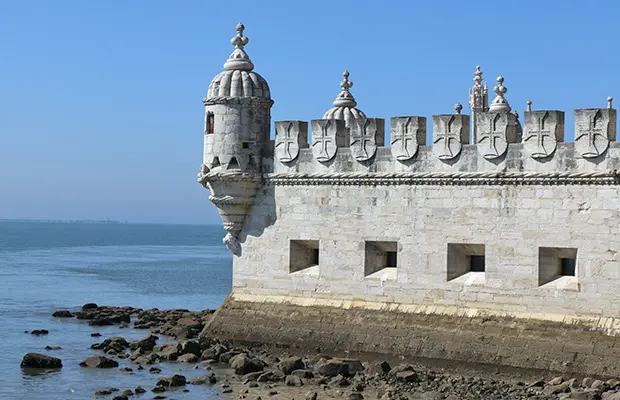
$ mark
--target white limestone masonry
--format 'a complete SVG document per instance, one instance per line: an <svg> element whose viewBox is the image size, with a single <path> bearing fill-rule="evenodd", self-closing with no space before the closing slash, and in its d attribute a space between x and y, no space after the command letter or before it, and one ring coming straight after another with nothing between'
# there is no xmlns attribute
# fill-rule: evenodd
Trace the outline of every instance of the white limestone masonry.
<svg viewBox="0 0 620 400"><path fill-rule="evenodd" d="M433 142L426 146L426 117L410 116L366 118L350 91L349 73L345 71L340 93L322 120L275 122L276 141L269 140L271 99L266 82L253 76L253 66L243 48L247 43L241 24L232 43L237 47L225 67L230 77L217 76L210 92L218 94L205 99L205 151L198 182L210 190L228 232L225 242L233 252L233 296L248 301L291 301L303 305L356 304L361 307L397 307L458 315L466 311L561 321L586 320L613 322L620 314L620 145L616 140L616 112L609 97L606 108L575 110L575 142L564 142L564 111L531 109L530 101L522 125L505 96L504 78L498 76L494 102L488 107L488 90L478 66L470 96L471 117L461 113L462 105L455 105L455 114L432 115ZM391 146L384 146L385 123L391 128ZM214 129L209 129L209 113L213 113ZM312 128L312 142L308 141L308 128Z"/></svg>

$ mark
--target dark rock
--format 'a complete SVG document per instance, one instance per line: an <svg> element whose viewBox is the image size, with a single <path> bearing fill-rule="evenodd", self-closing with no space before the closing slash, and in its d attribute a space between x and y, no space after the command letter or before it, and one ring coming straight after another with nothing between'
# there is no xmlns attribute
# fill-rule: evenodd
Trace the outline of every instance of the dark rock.
<svg viewBox="0 0 620 400"><path fill-rule="evenodd" d="M217 361L220 357L220 355L228 351L228 349L224 346L220 344L216 344L216 345L210 347L202 352L201 357L202 360L212 359ZM227 362L229 361L224 361Z"/></svg>
<svg viewBox="0 0 620 400"><path fill-rule="evenodd" d="M280 381L284 379L285 378L284 373L283 375L281 371L267 371L259 376L257 379L258 382L269 382Z"/></svg>
<svg viewBox="0 0 620 400"><path fill-rule="evenodd" d="M229 364L231 368L235 370L235 374L240 375L244 375L251 372L255 372L262 371L265 365L261 360L251 358L245 353L236 356L229 360Z"/></svg>
<svg viewBox="0 0 620 400"><path fill-rule="evenodd" d="M174 387L185 386L187 382L185 376L177 374L176 374L172 376L162 377L158 379L157 386L160 386L168 388L169 387Z"/></svg>
<svg viewBox="0 0 620 400"><path fill-rule="evenodd" d="M303 361L300 357L290 357L282 360L278 365L278 369L286 375L290 375L294 370L301 370L305 369L305 365Z"/></svg>
<svg viewBox="0 0 620 400"><path fill-rule="evenodd" d="M80 366L84 367L97 368L115 368L119 365L117 361L101 356L90 356L80 363Z"/></svg>
<svg viewBox="0 0 620 400"><path fill-rule="evenodd" d="M152 392L157 393L165 392L166 391L166 387L158 385L156 385L152 390Z"/></svg>
<svg viewBox="0 0 620 400"><path fill-rule="evenodd" d="M141 394L146 393L146 390L140 386L139 386L135 388L134 392L137 394Z"/></svg>
<svg viewBox="0 0 620 400"><path fill-rule="evenodd" d="M129 389L125 390L121 393L121 396L125 396L129 397L134 395L134 392L133 392Z"/></svg>
<svg viewBox="0 0 620 400"><path fill-rule="evenodd" d="M334 377L340 375L345 376L349 376L349 366L339 359L330 359L328 360L322 360L318 361L315 365L315 370L318 374L329 377Z"/></svg>
<svg viewBox="0 0 620 400"><path fill-rule="evenodd" d="M187 340L189 341L185 341L178 343L177 347L178 355L192 354L198 357L201 355L201 349L200 345L197 341Z"/></svg>
<svg viewBox="0 0 620 400"><path fill-rule="evenodd" d="M178 352L177 345L173 344L165 344L163 345L157 345L153 350L154 354L155 354L160 358L164 360L171 361L175 361L178 357Z"/></svg>
<svg viewBox="0 0 620 400"><path fill-rule="evenodd" d="M59 358L52 357L37 353L27 353L23 358L21 365L22 368L52 369L57 369L62 368L62 362Z"/></svg>
<svg viewBox="0 0 620 400"><path fill-rule="evenodd" d="M56 310L52 315L53 317L60 318L70 318L74 316L70 311L66 310Z"/></svg>
<svg viewBox="0 0 620 400"><path fill-rule="evenodd" d="M366 370L366 374L369 375L383 375L389 373L391 369L390 365L385 361L381 361L383 362L375 362L370 364Z"/></svg>
<svg viewBox="0 0 620 400"><path fill-rule="evenodd" d="M49 334L49 331L44 329L37 329L30 332L33 335L45 335Z"/></svg>
<svg viewBox="0 0 620 400"><path fill-rule="evenodd" d="M59 346L49 346L49 345L45 347L45 350L49 350L47 351L54 350L60 350L63 348Z"/></svg>
<svg viewBox="0 0 620 400"><path fill-rule="evenodd" d="M352 392L344 399L349 400L363 400L364 398L362 394L358 392Z"/></svg>
<svg viewBox="0 0 620 400"><path fill-rule="evenodd" d="M95 391L95 396L104 396L109 395L115 392L119 391L119 389L117 388L102 388L104 389L99 389Z"/></svg>
<svg viewBox="0 0 620 400"><path fill-rule="evenodd" d="M299 377L295 375L287 375L285 379L285 385L290 386L296 387L300 387L303 386L303 382L300 377Z"/></svg>
<svg viewBox="0 0 620 400"><path fill-rule="evenodd" d="M160 338L154 335L150 334L141 340L135 341L130 344L130 348L133 350L139 350L142 354L153 350L156 345L156 341Z"/></svg>
<svg viewBox="0 0 620 400"><path fill-rule="evenodd" d="M341 359L342 362L348 366L348 374L351 376L355 375L355 373L364 371L364 367L359 359Z"/></svg>
<svg viewBox="0 0 620 400"><path fill-rule="evenodd" d="M122 394L117 396L116 396L111 399L113 400L129 400L128 397L129 396L123 395Z"/></svg>
<svg viewBox="0 0 620 400"><path fill-rule="evenodd" d="M123 367L118 370L122 372L127 372L129 373L133 372L133 369L128 367Z"/></svg>
<svg viewBox="0 0 620 400"><path fill-rule="evenodd" d="M91 333L91 335L89 336L94 337L101 337L102 335L100 333L96 332L95 333Z"/></svg>
<svg viewBox="0 0 620 400"><path fill-rule="evenodd" d="M190 384L195 385L209 384L213 384L217 383L217 379L215 375L216 374L210 373L212 374L206 374L202 376L194 378L190 380Z"/></svg>
<svg viewBox="0 0 620 400"><path fill-rule="evenodd" d="M167 396L159 395L155 396L152 398L155 400L162 400L167 398Z"/></svg>
<svg viewBox="0 0 620 400"><path fill-rule="evenodd" d="M246 374L241 377L241 381L244 383L246 383L251 381L255 381L264 373L261 371L257 371L259 372L253 372Z"/></svg>
<svg viewBox="0 0 620 400"><path fill-rule="evenodd" d="M82 306L82 311L95 309L98 308L98 305L94 303L87 303Z"/></svg>
<svg viewBox="0 0 620 400"><path fill-rule="evenodd" d="M298 369L300 370L295 370L291 372L291 375L295 375L301 377L299 378L309 379L314 378L314 374L312 370L302 369Z"/></svg>
<svg viewBox="0 0 620 400"><path fill-rule="evenodd" d="M151 367L149 370L149 372L155 374L159 374L161 371L161 369L156 367Z"/></svg>
<svg viewBox="0 0 620 400"><path fill-rule="evenodd" d="M113 323L109 318L98 318L93 320L92 320L87 323L91 326L105 326L114 325L114 321Z"/></svg>
<svg viewBox="0 0 620 400"><path fill-rule="evenodd" d="M231 358L241 353L238 351L231 350L223 353L219 356L219 362L224 363L229 363Z"/></svg>

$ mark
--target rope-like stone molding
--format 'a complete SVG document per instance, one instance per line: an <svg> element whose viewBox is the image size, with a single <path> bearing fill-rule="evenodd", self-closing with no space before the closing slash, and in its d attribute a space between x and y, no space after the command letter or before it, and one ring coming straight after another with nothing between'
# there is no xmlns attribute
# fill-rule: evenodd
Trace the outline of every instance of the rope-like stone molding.
<svg viewBox="0 0 620 400"><path fill-rule="evenodd" d="M510 171L502 172L395 172L378 173L358 172L296 173L273 173L265 175L266 183L274 185L616 185L620 184L620 175L617 170L611 171L573 172L514 172Z"/></svg>

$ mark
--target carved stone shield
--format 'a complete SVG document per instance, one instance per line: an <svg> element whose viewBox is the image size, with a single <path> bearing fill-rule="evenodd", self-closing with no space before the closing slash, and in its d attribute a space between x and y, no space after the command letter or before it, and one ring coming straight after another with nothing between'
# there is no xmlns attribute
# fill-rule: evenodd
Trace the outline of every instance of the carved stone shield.
<svg viewBox="0 0 620 400"><path fill-rule="evenodd" d="M513 142L516 135L515 130L515 126L516 118L514 114L510 113L496 112L498 113L476 113L478 133L477 152L486 159L493 159L501 157L506 153L509 142Z"/></svg>
<svg viewBox="0 0 620 400"><path fill-rule="evenodd" d="M279 121L274 123L276 129L275 152L276 159L284 163L290 162L294 160L298 157L300 148L307 147L308 124L304 121Z"/></svg>
<svg viewBox="0 0 620 400"><path fill-rule="evenodd" d="M531 157L537 159L549 157L554 153L557 147L557 142L563 141L564 133L564 112L560 111L550 111L543 110L539 111L525 111L525 122L523 138L524 148Z"/></svg>
<svg viewBox="0 0 620 400"><path fill-rule="evenodd" d="M574 114L575 122L575 150L585 158L592 158L600 156L606 151L609 146L610 140L615 140L616 109L577 109Z"/></svg>
<svg viewBox="0 0 620 400"><path fill-rule="evenodd" d="M351 137L350 150L354 158L359 161L365 161L371 158L375 155L378 146L384 146L384 119L379 119L371 118L369 119L354 120L351 125L350 130Z"/></svg>
<svg viewBox="0 0 620 400"><path fill-rule="evenodd" d="M390 119L391 149L392 155L398 160L403 161L408 160L416 155L420 144L424 145L426 142L426 117L411 116L409 117L394 117Z"/></svg>
<svg viewBox="0 0 620 400"><path fill-rule="evenodd" d="M322 120L312 120L312 152L314 157L320 162L325 162L331 160L336 154L338 146L344 146L345 134L345 122L342 120L330 120L324 119Z"/></svg>
<svg viewBox="0 0 620 400"><path fill-rule="evenodd" d="M468 115L433 115L433 152L440 160L448 160L453 159L459 155L462 149L462 145L469 143L469 130L470 120Z"/></svg>

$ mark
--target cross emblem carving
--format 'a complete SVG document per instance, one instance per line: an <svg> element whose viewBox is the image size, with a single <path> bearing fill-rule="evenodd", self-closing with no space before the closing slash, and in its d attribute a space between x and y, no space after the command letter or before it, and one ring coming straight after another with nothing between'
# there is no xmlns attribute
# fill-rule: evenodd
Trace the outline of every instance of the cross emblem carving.
<svg viewBox="0 0 620 400"><path fill-rule="evenodd" d="M523 139L523 143L531 142L534 138L536 141L536 147L531 152L531 156L534 158L542 158L551 155L555 150L555 132L550 129L547 123L546 123L549 117L549 113L545 111L544 115L538 115L536 121L536 126L533 127L529 125L527 127L528 136ZM546 138L549 138L553 145L551 149L545 148Z"/></svg>
<svg viewBox="0 0 620 400"><path fill-rule="evenodd" d="M497 124L502 116L500 114L496 114L488 119L489 123L488 131L480 133L480 137L478 143L481 144L486 141L488 141L488 146L486 150L479 146L479 150L485 158L490 159L497 158L504 154L507 149L506 131L505 133L506 126L501 127L498 131Z"/></svg>
<svg viewBox="0 0 620 400"><path fill-rule="evenodd" d="M373 146L373 151L369 154L367 147L368 142L369 144L374 145L376 132L374 130L368 131L368 128L371 124L371 120L366 119L362 122L356 121L356 125L351 131L351 148L354 153L355 158L359 160L367 160L373 156L374 154L375 147Z"/></svg>
<svg viewBox="0 0 620 400"><path fill-rule="evenodd" d="M297 139L292 132L293 127L293 123L290 121L284 131L284 135L278 135L278 142L275 147L283 146L284 155L280 156L280 160L284 162L288 162L293 160L297 155L296 153L293 157L291 150L291 146L297 144Z"/></svg>
<svg viewBox="0 0 620 400"><path fill-rule="evenodd" d="M580 130L582 132L575 138L575 142L580 144L583 149L581 152L584 157L595 157L603 153L606 149L609 142L607 136L606 127L599 124L602 117L599 109L596 112L588 116L588 124L585 128L582 126ZM597 137L601 137L605 143L605 148L601 149L598 148ZM584 136L588 139L583 140Z"/></svg>
<svg viewBox="0 0 620 400"><path fill-rule="evenodd" d="M444 129L439 131L440 132L435 133L435 139L433 143L435 146L439 141L443 140L443 152L440 152L438 157L441 159L450 159L455 157L460 152L461 148L461 142L460 131L462 128L455 132L452 131L453 124L455 120L455 116L451 116L450 120L446 124L445 120L442 122ZM451 145L455 143L458 144L458 150L453 152Z"/></svg>
<svg viewBox="0 0 620 400"><path fill-rule="evenodd" d="M415 132L412 128L412 118L408 118L402 122L402 119L398 125L398 128L391 142L392 146L396 147L400 150L396 156L397 159L401 160L405 160L411 158L415 154L410 154L408 147L410 141L415 141ZM394 145L398 142L398 146Z"/></svg>
<svg viewBox="0 0 620 400"><path fill-rule="evenodd" d="M331 124L331 121L318 121L320 129L320 135L314 141L313 146L320 145L319 154L315 157L320 161L326 161L332 158L334 156L329 154L328 149L328 145L334 142L333 137L332 139L327 131Z"/></svg>

